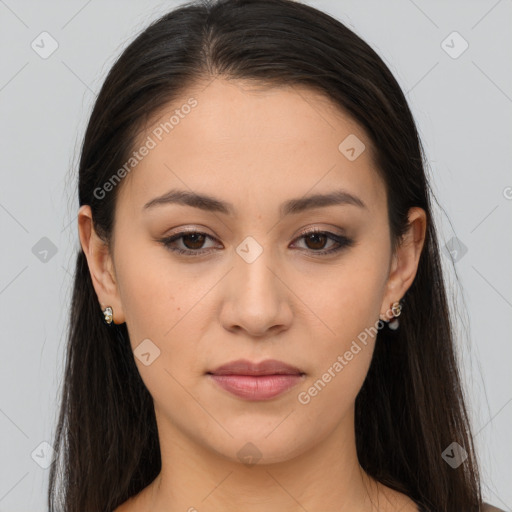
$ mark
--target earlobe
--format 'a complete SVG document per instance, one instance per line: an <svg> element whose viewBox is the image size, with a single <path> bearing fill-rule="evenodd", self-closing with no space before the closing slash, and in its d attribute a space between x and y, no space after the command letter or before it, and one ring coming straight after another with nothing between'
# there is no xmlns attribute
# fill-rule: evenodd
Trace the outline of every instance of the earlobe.
<svg viewBox="0 0 512 512"><path fill-rule="evenodd" d="M414 207L409 210L408 217L408 229L404 234L393 256L393 261L387 283L385 296L381 308L381 318L389 318L389 311L394 303L401 300L413 282L417 272L420 256L424 246L426 231L426 213L422 208Z"/></svg>
<svg viewBox="0 0 512 512"><path fill-rule="evenodd" d="M78 218L78 226L80 242L88 263L89 270L94 288L99 301L98 315L103 315L102 310L109 305L115 312L115 316L114 323L119 324L125 322L117 285L112 260L109 249L106 243L99 237L94 228L92 217L92 213L89 205L84 205L79 209Z"/></svg>

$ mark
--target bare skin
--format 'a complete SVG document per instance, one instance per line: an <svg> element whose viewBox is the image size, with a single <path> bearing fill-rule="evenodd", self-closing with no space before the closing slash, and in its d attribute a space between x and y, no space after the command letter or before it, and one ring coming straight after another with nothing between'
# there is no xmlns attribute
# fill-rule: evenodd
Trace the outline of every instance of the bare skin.
<svg viewBox="0 0 512 512"><path fill-rule="evenodd" d="M371 362L375 340L373 333L316 396L307 392L351 347L360 334L390 315L390 305L402 298L414 279L425 237L426 219L424 210L415 207L409 211L409 228L395 253L391 247L385 188L371 158L370 142L363 129L321 95L298 87L258 90L248 84L217 78L205 88L205 84L192 89L156 117L137 143L141 145L151 131L193 96L198 103L119 184L112 253L94 232L89 206L80 207L78 223L81 244L86 254L99 305L113 307L115 324L126 322L133 350L147 338L161 353L147 366L134 357L141 376L153 398L161 446L162 469L156 480L114 512L240 511L249 512L321 512L417 511L411 498L375 482L359 466L355 445L354 404ZM273 399L249 402L222 389L205 374L222 364L242 357L257 362L274 358L299 367L306 374L302 382ZM186 205L170 204L144 208L145 203L174 189L210 195L232 204L236 215L206 211ZM328 193L340 188L359 199L363 206L348 202L279 217L279 206L289 199ZM160 240L189 228L206 235L203 245L187 236L172 243L174 248L205 253L200 256L179 255L163 245ZM334 254L317 254L339 246L334 240L304 236L305 228L346 236L353 241ZM348 159L337 147L351 133L367 146L355 160ZM249 442L256 446L261 458L250 466L238 454ZM250 263L236 251L240 244L254 254L259 245L263 252ZM241 244L249 235L258 245ZM306 404L298 399L300 393L311 398Z"/></svg>

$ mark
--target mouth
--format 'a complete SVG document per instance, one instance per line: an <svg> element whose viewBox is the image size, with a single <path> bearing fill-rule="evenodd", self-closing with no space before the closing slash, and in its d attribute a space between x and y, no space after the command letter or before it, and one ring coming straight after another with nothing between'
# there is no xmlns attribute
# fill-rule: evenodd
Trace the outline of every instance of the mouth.
<svg viewBox="0 0 512 512"><path fill-rule="evenodd" d="M300 375L305 374L298 368L278 360L270 359L257 363L244 359L240 359L220 366L214 370L207 373L214 375L244 375L251 376L274 375Z"/></svg>
<svg viewBox="0 0 512 512"><path fill-rule="evenodd" d="M237 360L221 366L214 370L206 373L210 379L223 389L240 398L253 401L266 400L276 397L303 381L306 374L297 367L275 360L267 360L257 363L246 360Z"/></svg>

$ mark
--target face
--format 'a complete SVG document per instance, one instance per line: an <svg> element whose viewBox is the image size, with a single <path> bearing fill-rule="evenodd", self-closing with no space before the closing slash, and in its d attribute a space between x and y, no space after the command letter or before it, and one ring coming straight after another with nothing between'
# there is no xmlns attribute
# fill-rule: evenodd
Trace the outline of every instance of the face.
<svg viewBox="0 0 512 512"><path fill-rule="evenodd" d="M134 150L151 147L121 183L116 206L113 249L104 268L88 255L95 287L102 304L113 306L115 323L126 322L138 370L154 401L160 435L179 438L236 462L253 450L265 461L274 462L294 458L335 433L347 432L351 423L355 399L366 376L372 356L377 322L402 295L413 280L420 248L413 244L400 255L392 253L385 188L370 156L370 141L363 130L324 97L302 88L257 89L245 83L216 79L206 87L197 87L161 112L141 136ZM273 358L299 370L299 375L274 377L213 377L209 374L223 364L242 359L256 363ZM336 201L304 201L310 197L336 193ZM207 196L215 201L190 199L193 194ZM161 128L174 114L173 127ZM173 190L173 202L162 199ZM83 247L89 246L82 228Z"/></svg>

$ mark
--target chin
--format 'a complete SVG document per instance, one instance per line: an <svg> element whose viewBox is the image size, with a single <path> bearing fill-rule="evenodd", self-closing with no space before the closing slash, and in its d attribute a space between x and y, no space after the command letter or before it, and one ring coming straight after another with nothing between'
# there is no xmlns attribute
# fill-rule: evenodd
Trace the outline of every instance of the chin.
<svg viewBox="0 0 512 512"><path fill-rule="evenodd" d="M307 451L315 442L313 438L308 444L302 432L291 432L289 428L278 431L280 427L272 432L272 429L263 429L252 421L252 428L247 428L237 431L227 428L234 438L222 436L222 439L217 439L218 443L213 444L211 438L207 439L208 444L213 451L232 462L240 463L248 467L287 462ZM297 439L301 439L302 443L298 444Z"/></svg>

